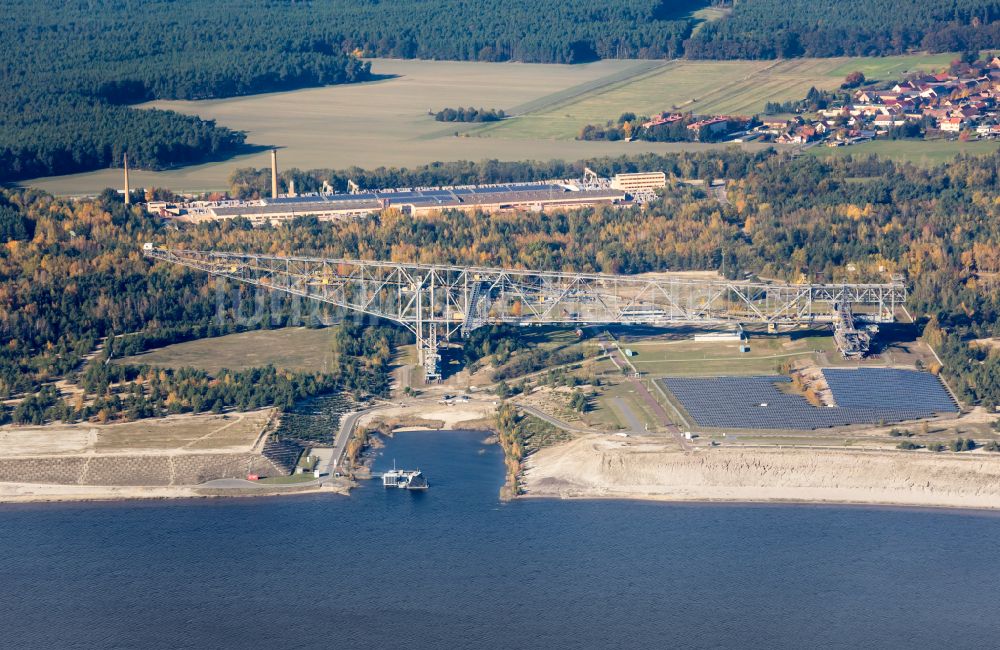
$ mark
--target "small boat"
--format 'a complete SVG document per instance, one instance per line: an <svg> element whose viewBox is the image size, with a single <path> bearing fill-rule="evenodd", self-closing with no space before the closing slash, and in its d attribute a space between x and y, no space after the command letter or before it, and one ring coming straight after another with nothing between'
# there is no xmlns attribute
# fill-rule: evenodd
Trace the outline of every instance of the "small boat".
<svg viewBox="0 0 1000 650"><path fill-rule="evenodd" d="M388 488L395 488L411 490L426 490L428 487L428 482L420 470L411 470L397 469L394 461L394 466L392 470L384 472L382 476L383 487Z"/></svg>

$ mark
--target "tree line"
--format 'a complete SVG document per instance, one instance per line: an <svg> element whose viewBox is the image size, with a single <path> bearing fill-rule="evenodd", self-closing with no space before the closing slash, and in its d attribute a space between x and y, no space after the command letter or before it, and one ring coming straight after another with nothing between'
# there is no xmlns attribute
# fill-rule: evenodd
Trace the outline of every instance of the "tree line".
<svg viewBox="0 0 1000 650"><path fill-rule="evenodd" d="M804 99L795 100L787 100L783 102L769 101L765 104L764 114L771 115L786 113L800 113L804 112L813 113L827 108L838 103L842 104L851 102L851 93L842 91L835 91L819 90L811 86Z"/></svg>
<svg viewBox="0 0 1000 650"><path fill-rule="evenodd" d="M680 115L679 119L665 123L645 126L650 120L649 116L638 116L630 111L620 115L616 121L609 120L603 125L589 124L584 126L577 137L578 140L600 141L639 140L655 142L719 142L725 140L736 131L751 128L759 124L757 118L750 118L749 121L738 118L728 118L722 128L705 125L694 128L688 128L707 116L695 116L690 112Z"/></svg>

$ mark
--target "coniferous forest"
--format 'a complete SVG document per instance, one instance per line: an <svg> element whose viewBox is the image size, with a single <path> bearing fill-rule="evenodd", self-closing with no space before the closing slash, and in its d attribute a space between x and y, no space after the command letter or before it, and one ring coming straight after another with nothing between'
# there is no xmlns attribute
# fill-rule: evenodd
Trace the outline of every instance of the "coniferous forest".
<svg viewBox="0 0 1000 650"><path fill-rule="evenodd" d="M944 2L921 0L865 0L846 3L839 0L744 0L725 3L732 6L732 13L722 20L706 23L685 45L685 53L690 58L733 59L763 59L799 57L866 56L884 56L918 50L937 52L980 50L997 46L1000 42L1000 0L951 0Z"/></svg>
<svg viewBox="0 0 1000 650"><path fill-rule="evenodd" d="M320 24L312 28L307 4L249 1L235 3L156 0L141 3L124 0L67 3L47 1L14 0L5 4L5 20L0 23L0 51L3 57L4 92L0 94L0 182L121 165L125 150L136 167L159 169L229 153L244 143L245 135L208 121L163 110L138 110L128 105L153 99L196 99L224 97L367 79L369 66L343 51L341 40L334 40Z"/></svg>

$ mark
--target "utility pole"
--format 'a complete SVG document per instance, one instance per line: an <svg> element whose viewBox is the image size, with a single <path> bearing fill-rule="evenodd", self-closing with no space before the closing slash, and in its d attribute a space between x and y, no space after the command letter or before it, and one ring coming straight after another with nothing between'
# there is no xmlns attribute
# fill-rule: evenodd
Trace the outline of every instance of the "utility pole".
<svg viewBox="0 0 1000 650"><path fill-rule="evenodd" d="M129 169L128 164L128 156L126 151L123 155L124 169L124 197L125 205L130 205L131 201L130 196Z"/></svg>

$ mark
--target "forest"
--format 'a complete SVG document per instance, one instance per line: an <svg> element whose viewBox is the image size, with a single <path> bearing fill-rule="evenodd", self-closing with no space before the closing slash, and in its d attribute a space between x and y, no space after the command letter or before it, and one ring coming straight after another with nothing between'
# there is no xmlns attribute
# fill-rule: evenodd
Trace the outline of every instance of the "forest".
<svg viewBox="0 0 1000 650"><path fill-rule="evenodd" d="M884 280L887 273L903 272L910 290L908 308L944 362L943 370L964 401L991 406L1000 404L1000 351L977 341L1000 333L1000 156L964 157L930 169L868 157L822 159L734 149L715 152L650 155L561 163L454 163L404 170L375 170L363 176L371 182L394 179L397 186L575 176L587 165L604 175L620 171L663 169L673 178L730 178L727 206L692 186L676 186L642 208L591 208L547 214L529 213L488 215L451 212L415 219L391 210L372 218L332 223L303 218L274 227L253 228L243 219L170 229L110 191L95 200L68 201L33 191L0 191L0 338L0 397L32 396L17 416L32 421L64 415L92 419L164 412L171 391L181 400L180 409L194 410L193 391L208 390L198 409L273 402L331 385L368 394L384 393L388 354L407 337L391 326L375 323L350 324L338 338L338 364L329 377L254 379L231 376L244 390L211 389L220 378L179 372L160 377L155 399L150 368L133 367L114 381L102 375L100 355L87 360L110 335L115 356L150 346L247 328L305 324L279 294L263 304L261 317L250 323L238 317L236 298L246 287L225 287L196 272L143 259L138 248L143 240L179 246L435 263L470 263L512 267L621 273L724 267L730 278L750 273L793 281L804 275L826 281ZM64 402L51 390L53 380L67 377L87 384L93 402L80 405ZM348 171L297 172L316 183L346 179ZM474 357L485 345L476 338L466 352ZM111 394L102 393L104 384L117 386ZM518 344L500 341L509 350Z"/></svg>
<svg viewBox="0 0 1000 650"><path fill-rule="evenodd" d="M884 56L918 50L945 52L977 50L993 47L1000 43L1000 0L950 0L946 2L930 2L926 0L861 0L846 4L838 0L746 0L730 3L732 12L721 20L705 23L684 45L687 58L728 59L771 59L775 58L853 56Z"/></svg>
<svg viewBox="0 0 1000 650"><path fill-rule="evenodd" d="M322 24L312 24L307 5L249 0L237 3L155 0L140 5L123 0L94 3L13 0L4 4L6 19L0 23L0 52L3 56L4 93L0 94L0 183L46 175L63 174L121 165L123 152L128 151L132 165L155 170L233 153L245 143L245 134L195 117L162 110L138 110L128 105L154 99L198 99L249 94L327 84L359 81L369 77L369 65L343 51L341 39L333 39Z"/></svg>

